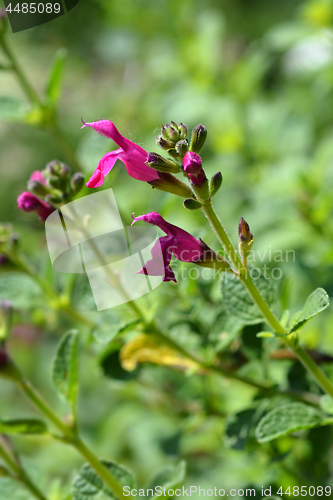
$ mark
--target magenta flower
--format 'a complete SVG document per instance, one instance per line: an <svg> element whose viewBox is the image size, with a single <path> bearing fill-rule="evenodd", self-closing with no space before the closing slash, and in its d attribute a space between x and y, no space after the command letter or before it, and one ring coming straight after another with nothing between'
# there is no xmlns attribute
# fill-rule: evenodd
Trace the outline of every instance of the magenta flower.
<svg viewBox="0 0 333 500"><path fill-rule="evenodd" d="M202 248L202 244L191 235L182 229L165 221L160 214L153 212L141 216L135 217L132 224L140 220L152 225L156 225L166 233L166 236L161 237L151 250L152 257L138 273L155 276L164 276L163 281L176 281L175 275L170 266L172 254L179 260L183 262L193 262L203 256L204 252ZM161 264L160 253L162 253L163 261L163 267Z"/></svg>
<svg viewBox="0 0 333 500"><path fill-rule="evenodd" d="M18 208L26 212L36 212L39 216L40 220L45 221L50 214L56 209L50 205L33 194L27 191L20 194L17 200L18 204Z"/></svg>
<svg viewBox="0 0 333 500"><path fill-rule="evenodd" d="M192 151L188 151L183 158L183 162L184 172L186 172L193 183L200 187L202 183L206 178L205 173L203 169L200 155Z"/></svg>
<svg viewBox="0 0 333 500"><path fill-rule="evenodd" d="M104 178L111 170L117 159L121 160L124 164L129 175L135 179L147 182L159 179L157 171L147 166L145 163L147 159L148 153L138 145L127 139L120 134L114 124L108 120L102 120L90 123L84 123L83 128L87 126L94 128L95 131L113 140L119 147L119 149L107 153L100 161L94 173L87 183L87 187L92 188L100 187L104 182Z"/></svg>

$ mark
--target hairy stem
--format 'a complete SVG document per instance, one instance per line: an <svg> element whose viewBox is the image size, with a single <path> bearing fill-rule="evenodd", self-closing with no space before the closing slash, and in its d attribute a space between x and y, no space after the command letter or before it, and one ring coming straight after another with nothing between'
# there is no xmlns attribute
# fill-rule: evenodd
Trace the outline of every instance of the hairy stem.
<svg viewBox="0 0 333 500"><path fill-rule="evenodd" d="M23 484L30 492L34 496L39 500L47 500L47 499L34 483L31 480L21 465L21 464L17 463L7 451L0 441L0 456L4 462L7 464L11 471L14 475L13 478L17 480Z"/></svg>
<svg viewBox="0 0 333 500"><path fill-rule="evenodd" d="M104 482L120 499L125 499L123 492L122 486L112 474L86 445L77 434L75 430L61 420L52 409L29 383L23 378L16 382L21 389L28 398L47 419L51 421L58 430L60 430L63 435L63 440L74 447L85 459Z"/></svg>
<svg viewBox="0 0 333 500"><path fill-rule="evenodd" d="M249 273L243 266L239 256L214 210L211 201L207 199L202 208L203 212L209 221L220 242L227 253L237 272L239 278L243 283L254 302L261 312L263 317L273 330L273 331L284 335L286 331L280 323L256 287ZM310 372L317 382L320 387L333 398L333 385L326 375L301 346L294 346L293 340L286 337L280 339L293 351L304 366Z"/></svg>

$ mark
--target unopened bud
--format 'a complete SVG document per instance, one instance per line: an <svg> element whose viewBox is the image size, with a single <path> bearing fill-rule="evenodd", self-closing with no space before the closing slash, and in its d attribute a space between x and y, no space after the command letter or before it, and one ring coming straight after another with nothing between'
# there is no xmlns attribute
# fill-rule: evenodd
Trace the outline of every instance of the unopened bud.
<svg viewBox="0 0 333 500"><path fill-rule="evenodd" d="M62 165L63 164L59 161L57 160L53 160L47 164L45 170L43 171L43 175L45 178L50 176L57 175L58 175L59 172Z"/></svg>
<svg viewBox="0 0 333 500"><path fill-rule="evenodd" d="M174 122L171 122L171 124L167 124L162 126L161 129L161 133L164 138L173 142L177 142L180 138L180 134L178 129L178 125Z"/></svg>
<svg viewBox="0 0 333 500"><path fill-rule="evenodd" d="M175 146L176 152L180 155L178 156L184 157L188 151L189 147L188 145L188 141L185 139L178 141Z"/></svg>
<svg viewBox="0 0 333 500"><path fill-rule="evenodd" d="M245 260L247 256L253 243L254 237L250 230L248 223L245 221L243 217L241 217L238 228L239 242L239 252Z"/></svg>
<svg viewBox="0 0 333 500"><path fill-rule="evenodd" d="M174 142L172 142L163 138L162 136L156 136L156 143L163 149L167 151L168 150L174 148Z"/></svg>
<svg viewBox="0 0 333 500"><path fill-rule="evenodd" d="M38 196L43 198L44 197L48 194L50 193L50 188L45 184L37 180L29 180L27 186L29 191Z"/></svg>
<svg viewBox="0 0 333 500"><path fill-rule="evenodd" d="M199 188L201 188L202 184L206 181L207 187L207 193L205 193L205 198L200 197L201 199L205 199L209 197L208 182L205 173L203 169L200 155L191 151L186 153L183 159L183 163L184 171L188 176L190 180L193 184Z"/></svg>
<svg viewBox="0 0 333 500"><path fill-rule="evenodd" d="M78 172L74 174L71 179L71 186L72 196L74 196L79 193L79 192L82 188L84 184L84 176L82 173Z"/></svg>
<svg viewBox="0 0 333 500"><path fill-rule="evenodd" d="M186 125L185 125L182 123L180 123L178 128L180 132L180 138L181 140L186 139L187 135L187 129Z"/></svg>
<svg viewBox="0 0 333 500"><path fill-rule="evenodd" d="M52 188L59 189L60 189L63 183L62 179L60 177L56 176L50 176L47 180L48 186L49 184Z"/></svg>
<svg viewBox="0 0 333 500"><path fill-rule="evenodd" d="M70 175L70 170L69 166L61 162L59 172L59 176L63 179L68 179Z"/></svg>
<svg viewBox="0 0 333 500"><path fill-rule="evenodd" d="M192 198L188 199L185 199L183 203L184 207L190 210L196 210L201 208L202 207L202 203L197 200L196 200Z"/></svg>
<svg viewBox="0 0 333 500"><path fill-rule="evenodd" d="M45 202L52 206L56 206L63 203L63 199L61 196L54 194L48 194L45 198Z"/></svg>
<svg viewBox="0 0 333 500"><path fill-rule="evenodd" d="M172 173L176 173L180 172L180 169L179 165L172 160L166 159L160 155L156 153L149 153L147 159L146 164L150 167L161 172Z"/></svg>
<svg viewBox="0 0 333 500"><path fill-rule="evenodd" d="M210 198L211 198L217 193L220 188L222 184L222 180L223 180L221 172L216 172L212 177L210 181L209 192Z"/></svg>
<svg viewBox="0 0 333 500"><path fill-rule="evenodd" d="M190 151L192 151L199 154L205 142L207 135L207 130L202 124L198 124L192 131L190 147Z"/></svg>
<svg viewBox="0 0 333 500"><path fill-rule="evenodd" d="M182 197L187 198L193 197L193 194L190 188L176 177L169 173L158 172L159 179L154 180L149 182L152 187L163 191L172 193Z"/></svg>
<svg viewBox="0 0 333 500"><path fill-rule="evenodd" d="M13 307L12 303L3 299L1 300L0 301L0 341L3 341L7 339L10 333L12 324L13 308Z"/></svg>

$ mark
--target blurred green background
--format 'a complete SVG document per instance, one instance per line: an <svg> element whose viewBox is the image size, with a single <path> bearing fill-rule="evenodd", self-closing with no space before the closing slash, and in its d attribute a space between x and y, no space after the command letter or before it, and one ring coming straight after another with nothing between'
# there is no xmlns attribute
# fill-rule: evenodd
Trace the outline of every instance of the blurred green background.
<svg viewBox="0 0 333 500"><path fill-rule="evenodd" d="M262 263L282 268L284 278L279 281L282 308L299 309L311 291L320 285L333 295L333 2L329 0L220 0L201 2L197 0L146 0L130 1L84 0L67 15L41 26L7 37L31 83L43 96L49 66L57 49L68 49L58 115L61 128L88 179L102 155L115 146L89 129L80 130L82 120L112 119L121 133L149 151L158 151L153 137L159 133L160 125L174 120L192 127L202 122L208 129L208 138L202 156L209 176L221 169L225 182L215 200L215 207L235 244L238 220L243 215L255 236L255 251L295 250L295 262L269 263L268 252ZM328 479L333 460L328 448L330 429L310 432L308 441L285 438L276 443L258 446L250 441L243 451L232 448L224 436L225 416L247 408L254 392L239 384L210 377L191 377L162 368L145 366L137 379L126 382L103 377L96 360L105 346L92 342L81 354L82 377L81 422L85 435L101 456L112 457L135 471L143 485L162 466L184 458L189 463L186 484L235 488L275 484L287 486L313 480L312 485ZM10 71L0 71L0 97L9 96L15 112L0 103L0 221L11 221L22 236L22 247L41 270L49 268L43 225L35 216L16 210L16 198L25 188L29 175L54 158L71 163L50 134L40 129L35 111L25 112L25 96ZM37 302L27 305L2 283L1 296L12 299L20 310L11 348L36 384L52 401L53 393L46 377L58 337L69 324ZM119 161L102 187L112 187L124 220L130 225L132 211L138 214L156 211L217 249L217 245L203 214L184 210L181 201L130 178ZM42 468L51 499L60 500L81 460L75 453L44 438L15 441L33 472ZM151 304L155 302L160 318L172 316L173 312L196 309L197 318L207 319L198 293L207 291L218 301L218 285L188 279L176 286L165 284L148 296ZM304 329L303 342L333 355L332 313L328 311ZM1 411L12 417L34 412L9 385L1 382ZM283 360L272 368L273 378L288 385L286 373L292 362ZM197 346L197 337L183 328L181 333L190 346ZM214 301L206 309L214 315Z"/></svg>

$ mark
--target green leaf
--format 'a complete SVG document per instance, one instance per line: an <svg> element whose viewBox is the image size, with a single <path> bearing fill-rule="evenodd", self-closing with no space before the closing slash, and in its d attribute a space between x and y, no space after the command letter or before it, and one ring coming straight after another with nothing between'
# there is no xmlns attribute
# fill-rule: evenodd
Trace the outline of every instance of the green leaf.
<svg viewBox="0 0 333 500"><path fill-rule="evenodd" d="M0 278L0 298L4 298L12 303L16 309L26 309L35 308L38 304L38 300L42 298L42 293L40 288L31 277L23 273L15 272L7 272L5 273L1 273Z"/></svg>
<svg viewBox="0 0 333 500"><path fill-rule="evenodd" d="M82 468L80 469L79 474L74 480L72 487L73 500L108 500L110 497L116 500L118 500L117 496L106 486L102 480L91 467L89 464L84 464ZM106 467L122 486L128 486L132 489L137 487L134 475L124 467L113 462L101 460L101 462Z"/></svg>
<svg viewBox="0 0 333 500"><path fill-rule="evenodd" d="M63 71L64 63L67 56L67 49L59 49L55 55L50 68L47 86L46 91L46 97L49 103L54 105L59 100L61 93L61 87Z"/></svg>
<svg viewBox="0 0 333 500"><path fill-rule="evenodd" d="M262 322L263 320L261 313L244 286L242 282L233 276L229 277L224 276L222 280L222 300L228 314L238 318L240 320L247 324L254 324ZM272 282L261 275L260 278L255 281L255 285L270 307L274 306L276 298L275 288Z"/></svg>
<svg viewBox="0 0 333 500"><path fill-rule="evenodd" d="M299 430L306 429L321 425L325 420L324 415L318 410L302 403L292 403L287 405L281 406L269 412L260 420L255 433L257 440L261 443L273 440Z"/></svg>
<svg viewBox="0 0 333 500"><path fill-rule="evenodd" d="M166 490L175 488L183 482L185 478L186 472L186 461L181 461L177 466L170 465L165 468L155 475L151 481L149 488L154 490L156 486L161 486L166 488Z"/></svg>
<svg viewBox="0 0 333 500"><path fill-rule="evenodd" d="M76 330L71 330L61 339L54 362L52 375L54 384L60 395L62 395L70 404L74 412L76 403L78 388L78 335Z"/></svg>
<svg viewBox="0 0 333 500"><path fill-rule="evenodd" d="M99 343L103 344L107 344L111 342L117 335L125 332L133 328L143 320L138 319L122 325L116 324L107 324L99 326L95 329L93 333L95 338Z"/></svg>
<svg viewBox="0 0 333 500"><path fill-rule="evenodd" d="M0 96L0 120L16 122L20 121L24 121L26 116L30 109L30 106L22 101L14 97L8 96Z"/></svg>
<svg viewBox="0 0 333 500"><path fill-rule="evenodd" d="M333 415L333 400L329 395L325 394L320 399L320 408L327 413Z"/></svg>
<svg viewBox="0 0 333 500"><path fill-rule="evenodd" d="M41 420L29 418L24 419L0 420L0 434L43 434L47 432L47 428L45 423Z"/></svg>
<svg viewBox="0 0 333 500"><path fill-rule="evenodd" d="M312 292L306 301L303 309L295 314L292 318L290 324L290 328L287 335L303 327L305 323L324 310L330 305L328 293L322 288L318 288Z"/></svg>

